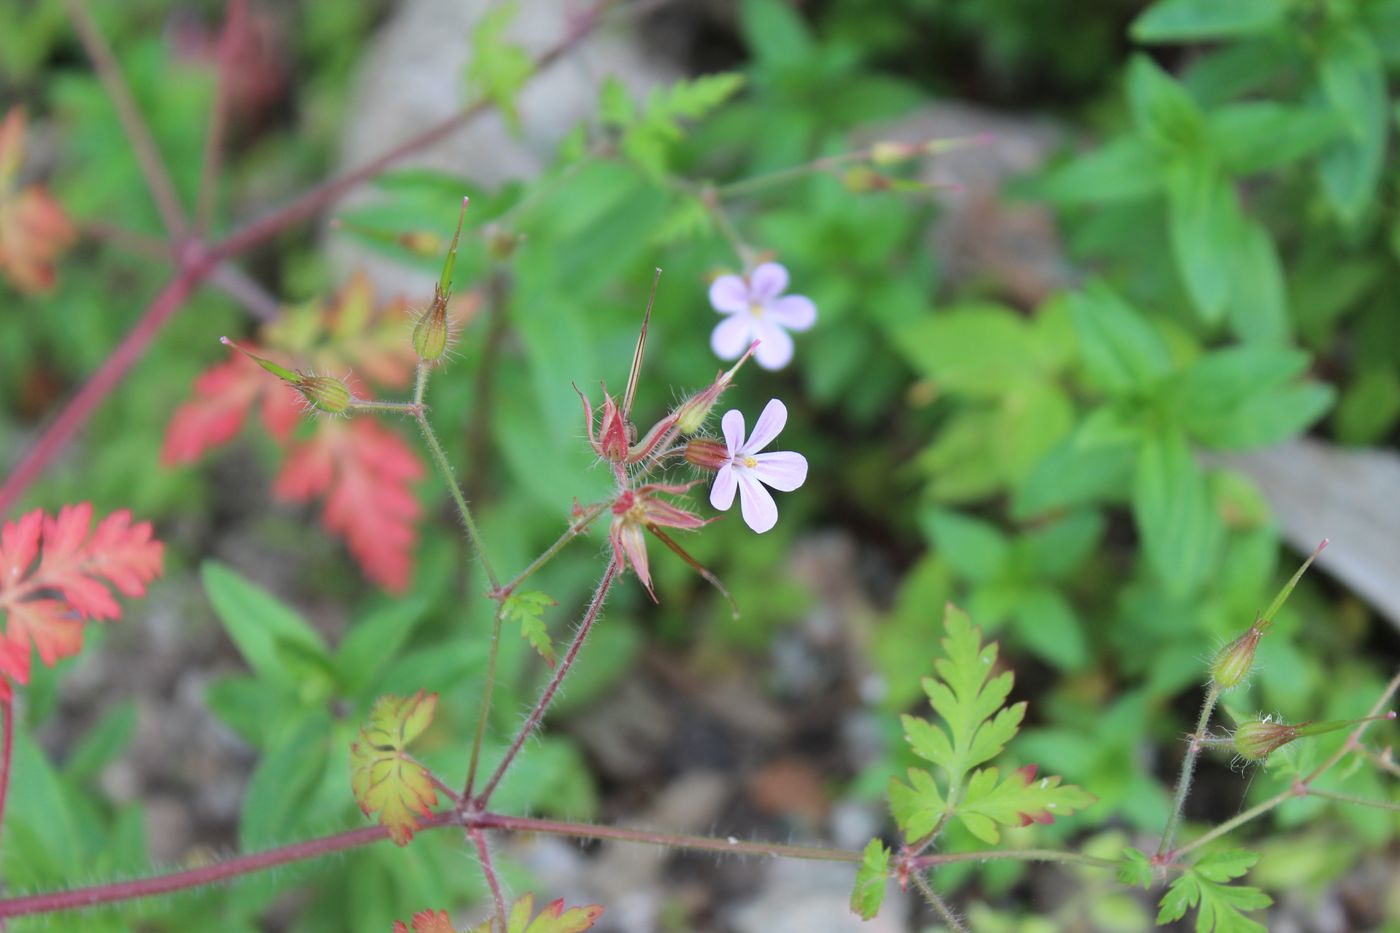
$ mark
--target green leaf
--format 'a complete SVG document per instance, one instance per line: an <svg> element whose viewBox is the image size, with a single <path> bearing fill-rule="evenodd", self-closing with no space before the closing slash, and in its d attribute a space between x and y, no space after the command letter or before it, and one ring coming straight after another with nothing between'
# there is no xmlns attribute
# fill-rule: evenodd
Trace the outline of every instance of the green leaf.
<svg viewBox="0 0 1400 933"><path fill-rule="evenodd" d="M1227 885L1230 879L1243 875L1258 858L1256 854L1243 850L1231 850L1205 856L1173 881L1161 900L1157 923L1162 924L1182 918L1189 908L1198 908L1196 930L1200 933L1263 933L1266 929L1263 925L1244 916L1244 912L1259 910L1272 904L1272 899L1262 891L1253 887Z"/></svg>
<svg viewBox="0 0 1400 933"><path fill-rule="evenodd" d="M1052 823L1057 816L1067 816L1096 802L1098 798L1075 785L1062 785L1059 776L1038 778L1035 765L1012 770L1003 780L998 769L994 767L976 771L970 777L964 794L957 802L955 813L971 833L990 845L1000 842L1000 827Z"/></svg>
<svg viewBox="0 0 1400 933"><path fill-rule="evenodd" d="M671 150L685 137L679 122L683 119L696 120L706 115L735 94L743 85L744 77L736 73L721 73L680 81L665 89L653 88L641 113L625 125L620 145L621 151L653 178L662 178L668 170ZM625 112L624 105L615 99L618 92L612 91L605 102L614 117L619 117Z"/></svg>
<svg viewBox="0 0 1400 933"><path fill-rule="evenodd" d="M1141 851L1128 847L1122 851L1122 861L1116 879L1125 886L1140 886L1145 890L1150 888L1154 877L1154 872L1149 858Z"/></svg>
<svg viewBox="0 0 1400 933"><path fill-rule="evenodd" d="M1178 429L1168 428L1148 437L1140 449L1132 499L1133 513L1148 562L1170 595L1183 597L1195 592L1213 570L1224 535L1223 526L1204 476L1194 460L1184 434Z"/></svg>
<svg viewBox="0 0 1400 933"><path fill-rule="evenodd" d="M1230 301L1236 245L1240 239L1244 223L1234 187L1211 161L1194 157L1175 164L1168 175L1169 232L1177 269L1202 320L1210 325L1220 322Z"/></svg>
<svg viewBox="0 0 1400 933"><path fill-rule="evenodd" d="M1164 400L1169 410L1193 438L1216 449L1238 449L1278 443L1299 434L1327 411L1335 394L1330 387L1316 383L1299 383L1294 380L1308 367L1308 355L1302 351L1256 347L1236 347L1213 352L1198 358L1169 389Z"/></svg>
<svg viewBox="0 0 1400 933"><path fill-rule="evenodd" d="M1005 565L1009 551L1007 541L1000 531L990 524L956 512L933 509L925 512L921 517L921 523L940 556L959 573L973 581L984 581L998 574Z"/></svg>
<svg viewBox="0 0 1400 933"><path fill-rule="evenodd" d="M1319 165L1323 190L1334 210L1344 223L1355 226L1373 202L1381 174L1387 137L1386 90L1383 64L1373 41L1360 29L1352 29L1331 37L1324 46L1318 77L1323 96L1344 124L1344 137L1326 150Z"/></svg>
<svg viewBox="0 0 1400 933"><path fill-rule="evenodd" d="M1243 36L1267 31L1282 22L1287 9L1283 0L1160 0L1138 16L1129 29L1132 39L1141 42L1194 42Z"/></svg>
<svg viewBox="0 0 1400 933"><path fill-rule="evenodd" d="M1142 200L1159 192L1163 187L1166 162L1160 149L1139 136L1129 135L1116 138L1072 160L1050 172L1036 188L1041 195L1061 205L1120 203Z"/></svg>
<svg viewBox="0 0 1400 933"><path fill-rule="evenodd" d="M64 762L63 777L73 785L80 785L95 778L102 769L125 751L135 731L136 725L136 708L134 702L125 699L106 710L99 721L86 733Z"/></svg>
<svg viewBox="0 0 1400 933"><path fill-rule="evenodd" d="M333 732L331 718L322 711L314 711L293 726L282 731L283 739L276 747L265 750L250 778L244 797L239 833L241 848L251 852L275 842L295 837L302 826L301 818L324 773L328 761L329 737Z"/></svg>
<svg viewBox="0 0 1400 933"><path fill-rule="evenodd" d="M935 829L947 810L947 804L932 775L922 769L911 768L907 772L910 779L907 785L895 777L891 778L888 790L888 796L891 812L900 828L909 840L918 840L928 835Z"/></svg>
<svg viewBox="0 0 1400 933"><path fill-rule="evenodd" d="M1316 151L1336 138L1342 130L1341 122L1334 113L1316 108L1293 107L1266 101L1229 104L1207 115L1207 130L1213 149L1225 170L1234 175L1245 175L1284 166Z"/></svg>
<svg viewBox="0 0 1400 933"><path fill-rule="evenodd" d="M1072 316L1079 339L1079 349L1088 380L1093 386L1110 395L1124 395L1145 390L1171 369L1171 360L1166 345L1146 318L1102 282L1092 282L1070 299Z"/></svg>
<svg viewBox="0 0 1400 933"><path fill-rule="evenodd" d="M864 851L864 856L856 876L855 883L850 902L851 910L865 920L873 919L878 913L884 899L888 878L890 852L879 839L870 842Z"/></svg>
<svg viewBox="0 0 1400 933"><path fill-rule="evenodd" d="M473 31L471 39L471 56L467 71L468 81L484 99L492 101L514 131L518 133L521 128L517 99L519 92L534 71L534 65L530 56L523 48L506 40L504 35L516 15L517 9L515 3L506 3L485 13Z"/></svg>
<svg viewBox="0 0 1400 933"><path fill-rule="evenodd" d="M1047 587L1038 587L1026 592L1018 601L1013 617L1018 638L1038 656L1064 670L1078 670L1083 668L1089 660L1089 648L1083 632L1083 627L1070 606L1057 590Z"/></svg>
<svg viewBox="0 0 1400 933"><path fill-rule="evenodd" d="M981 633L964 612L951 605L946 608L944 621L946 636L942 641L946 656L934 663L940 678L924 678L922 684L933 708L944 721L947 731L909 715L903 718L907 738L917 755L944 768L952 784L958 784L969 769L998 755L1017 731L1026 709L1025 702L1002 708L1015 678L1009 671L992 677L997 654L996 643L981 646Z"/></svg>
<svg viewBox="0 0 1400 933"><path fill-rule="evenodd" d="M556 659L553 645L542 617L544 610L558 604L553 598L540 591L522 591L513 593L503 602L501 609L506 619L519 623L521 635L552 668Z"/></svg>
<svg viewBox="0 0 1400 933"><path fill-rule="evenodd" d="M1008 383L1014 384L1053 370L1052 361L1037 343L1033 331L1023 316L999 305L980 304L961 306L925 317L895 332L897 347L919 374L934 380L940 390L977 397L998 398L1006 391Z"/></svg>
<svg viewBox="0 0 1400 933"><path fill-rule="evenodd" d="M813 56L816 46L808 26L791 4L778 0L746 0L739 7L741 33L753 56L764 66L791 67Z"/></svg>
<svg viewBox="0 0 1400 933"><path fill-rule="evenodd" d="M1146 55L1135 55L1128 66L1127 87L1129 107L1138 130L1150 141L1165 151L1177 153L1188 153L1199 148L1204 136L1204 122L1200 110L1185 87L1169 75Z"/></svg>
<svg viewBox="0 0 1400 933"><path fill-rule="evenodd" d="M1012 502L1011 514L1016 519L1023 520L1057 509L1090 503L1126 499L1131 485L1135 457L1133 448L1125 446L1098 448L1084 448L1071 438L1061 442L1049 451L1035 466L1016 490Z"/></svg>
<svg viewBox="0 0 1400 933"><path fill-rule="evenodd" d="M366 616L354 623L338 648L334 662L336 674L347 694L353 695L370 686L376 676L398 656L399 651L425 617L428 603L423 598L408 598L387 603L369 612Z"/></svg>
<svg viewBox="0 0 1400 933"><path fill-rule="evenodd" d="M1344 444L1359 445L1376 443L1387 434L1400 416L1400 374L1390 367L1374 366L1360 369L1344 390L1334 418L1337 437Z"/></svg>
<svg viewBox="0 0 1400 933"><path fill-rule="evenodd" d="M298 649L330 666L330 659L321 636L297 613L263 589L251 583L231 569L215 561L206 561L201 568L201 576L207 594L217 615L247 663L262 678L301 691L305 686L292 653Z"/></svg>
<svg viewBox="0 0 1400 933"><path fill-rule="evenodd" d="M1283 265L1272 237L1265 226L1252 218L1245 218L1234 256L1234 277L1230 289L1232 297L1228 313L1230 330L1247 343L1277 345L1288 343L1291 336Z"/></svg>

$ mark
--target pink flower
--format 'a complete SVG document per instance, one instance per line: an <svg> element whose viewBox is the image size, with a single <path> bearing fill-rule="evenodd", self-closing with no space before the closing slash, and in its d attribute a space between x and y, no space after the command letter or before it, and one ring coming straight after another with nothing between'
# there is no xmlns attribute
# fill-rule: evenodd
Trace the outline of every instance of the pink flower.
<svg viewBox="0 0 1400 933"><path fill-rule="evenodd" d="M765 485L780 491L792 491L804 484L809 466L804 455L790 451L761 452L782 431L787 419L787 410L781 401L772 398L761 414L752 433L746 441L744 419L739 411L731 410L723 416L722 425L728 458L719 468L709 498L714 508L724 511L731 507L737 490L744 520L755 532L762 533L772 528L777 521L777 506Z"/></svg>
<svg viewBox="0 0 1400 933"><path fill-rule="evenodd" d="M711 285L709 299L716 312L728 316L715 327L711 339L712 349L723 360L737 359L755 339L760 342L754 354L759 365L768 370L781 369L792 359L793 342L787 331L805 331L814 324L817 314L814 303L803 295L783 295L789 284L789 274L782 264L767 262L757 266L747 278L731 275L720 276Z"/></svg>

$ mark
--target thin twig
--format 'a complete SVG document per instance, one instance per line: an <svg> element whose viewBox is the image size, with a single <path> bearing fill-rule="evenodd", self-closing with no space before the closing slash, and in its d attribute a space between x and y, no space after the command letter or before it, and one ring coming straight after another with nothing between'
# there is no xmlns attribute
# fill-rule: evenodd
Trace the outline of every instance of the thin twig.
<svg viewBox="0 0 1400 933"><path fill-rule="evenodd" d="M449 492L473 549L488 579L492 591L499 590L499 581L486 551L484 541L468 504L457 481L452 467L426 415L426 411L419 402L416 411L416 421L433 460Z"/></svg>
<svg viewBox="0 0 1400 933"><path fill-rule="evenodd" d="M1169 817L1156 854L1160 857L1170 850L1192 782L1195 766L1203 741L1207 738L1210 719L1220 695L1220 686L1212 681L1203 704L1197 725L1183 760Z"/></svg>
<svg viewBox="0 0 1400 933"><path fill-rule="evenodd" d="M492 630L488 651L488 658L481 701L471 747L468 772L461 797L461 801L471 801L479 765L481 749L484 743L494 691L505 605L505 600L497 602L493 616Z"/></svg>
<svg viewBox="0 0 1400 933"><path fill-rule="evenodd" d="M247 11L246 0L228 0L222 29L217 42L215 84L215 95L211 107L207 125L195 211L195 228L200 237L207 233L213 215L225 146L225 133L228 124L231 77L236 46L245 33Z"/></svg>
<svg viewBox="0 0 1400 933"><path fill-rule="evenodd" d="M477 828L472 828L468 832L477 849L481 867L494 901L497 921L492 925L493 930L498 924L502 933L507 930L508 916L506 901L494 868L484 832Z"/></svg>
<svg viewBox="0 0 1400 933"><path fill-rule="evenodd" d="M98 76L113 104L167 232L174 241L183 239L187 231L187 221L166 164L138 107L116 59L83 0L63 0L66 10Z"/></svg>
<svg viewBox="0 0 1400 933"><path fill-rule="evenodd" d="M551 678L480 795L473 802L476 807L484 809L499 783L519 753L524 743L534 731L552 702L561 684L571 668L600 612L608 592L620 569L616 560L610 560L576 633L564 657L557 666Z"/></svg>
<svg viewBox="0 0 1400 933"><path fill-rule="evenodd" d="M951 907L932 888L926 878L920 873L913 873L912 878L916 886L926 901L940 916L948 927L956 933L969 933L968 929L961 921Z"/></svg>

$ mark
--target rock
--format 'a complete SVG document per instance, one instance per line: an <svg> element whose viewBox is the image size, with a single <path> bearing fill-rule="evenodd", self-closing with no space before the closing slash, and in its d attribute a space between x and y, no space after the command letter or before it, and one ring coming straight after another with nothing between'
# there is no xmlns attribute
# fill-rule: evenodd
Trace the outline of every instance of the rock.
<svg viewBox="0 0 1400 933"><path fill-rule="evenodd" d="M469 99L465 79L472 29L492 4L486 0L407 0L380 31L364 59L347 111L350 117L342 138L339 167L343 170L368 162L399 143L452 116ZM429 168L462 175L489 186L537 175L551 159L556 145L579 120L594 113L598 90L606 76L618 77L636 96L680 76L675 68L649 57L626 25L604 26L567 57L530 81L519 100L522 134L514 137L500 115L493 112L398 163L396 167ZM363 264L383 295L426 293L434 276L382 259L346 237L331 237L328 254L339 276ZM584 7L564 0L524 0L507 35L533 55L547 48L570 28L570 14ZM348 201L364 200L364 188Z"/></svg>

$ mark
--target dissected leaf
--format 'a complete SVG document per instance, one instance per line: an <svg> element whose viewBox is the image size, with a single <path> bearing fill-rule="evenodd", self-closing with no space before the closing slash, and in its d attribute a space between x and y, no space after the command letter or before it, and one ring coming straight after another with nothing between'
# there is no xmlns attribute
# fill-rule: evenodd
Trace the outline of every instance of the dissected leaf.
<svg viewBox="0 0 1400 933"><path fill-rule="evenodd" d="M1154 872L1149 858L1139 850L1129 847L1122 851L1122 861L1116 879L1122 884L1129 886L1141 886L1145 890L1150 888L1153 880Z"/></svg>
<svg viewBox="0 0 1400 933"><path fill-rule="evenodd" d="M502 611L505 617L519 624L521 635L540 655L549 666L553 667L556 659L554 648L542 616L545 609L558 604L553 598L542 592L533 590L513 593L502 603Z"/></svg>
<svg viewBox="0 0 1400 933"><path fill-rule="evenodd" d="M83 620L109 620L118 618L122 611L109 586L126 596L143 596L147 585L162 573L163 545L154 539L150 522L132 524L130 511L116 511L92 527L92 503L64 507L52 518L38 509L0 527L0 609L7 623L0 641L0 695L8 695L10 681L28 683L31 645L38 652L41 662L48 666L81 650Z"/></svg>
<svg viewBox="0 0 1400 933"><path fill-rule="evenodd" d="M526 893L513 903L509 913L507 933L581 933L593 927L603 912L603 907L595 905L565 909L563 899L558 899L544 906L538 915L534 915L534 893ZM490 920L473 929L470 933L492 933L494 928Z"/></svg>
<svg viewBox="0 0 1400 933"><path fill-rule="evenodd" d="M380 823L387 828L393 841L400 846L406 845L419 827L417 817L429 815L437 801L437 791L427 770L407 755L407 746L428 727L433 717L438 696L421 690L411 698L387 695L376 700L367 723L360 729L359 740L351 745L352 787L355 797L366 816L378 811Z"/></svg>
<svg viewBox="0 0 1400 933"><path fill-rule="evenodd" d="M504 33L516 15L517 9L515 3L507 3L487 12L474 29L471 42L472 52L468 73L469 80L478 88L482 97L493 102L515 132L519 132L521 126L516 96L535 69L530 55L520 46L505 40Z"/></svg>
<svg viewBox="0 0 1400 933"><path fill-rule="evenodd" d="M19 168L22 161L26 118L23 108L13 107L0 122L0 272L22 293L41 293L50 290L56 281L55 259L76 240L76 229L62 208L42 186L34 184L18 190L16 185Z"/></svg>
<svg viewBox="0 0 1400 933"><path fill-rule="evenodd" d="M289 501L303 501L323 493L325 497L323 522L328 530L343 537L366 576L392 592L407 588L411 578L413 550L417 540L416 522L422 508L409 486L423 474L422 463L397 433L366 417L349 421L325 421L311 439L295 446L273 485L276 495Z"/></svg>
<svg viewBox="0 0 1400 933"><path fill-rule="evenodd" d="M412 918L412 933L458 933L452 924L449 916L445 910L424 910L414 914ZM408 933L409 928L401 921L395 921L392 933Z"/></svg>
<svg viewBox="0 0 1400 933"><path fill-rule="evenodd" d="M947 656L934 663L941 679L925 678L922 683L933 707L943 719L946 730L912 716L903 717L907 738L917 755L946 769L951 782L957 783L969 769L996 756L1016 733L1026 710L1025 702L1002 708L1014 682L1014 675L1008 672L992 677L997 655L996 643L981 646L981 633L962 610L950 605L946 609L944 622L947 636L941 641Z"/></svg>
<svg viewBox="0 0 1400 933"><path fill-rule="evenodd" d="M662 176L667 169L671 147L684 137L679 120L699 120L736 93L743 85L744 77L736 73L720 73L679 81L667 88L653 88L643 108L635 105L620 82L611 80L604 84L600 98L599 115L601 121L621 130L620 149L628 158L653 176Z"/></svg>
<svg viewBox="0 0 1400 933"><path fill-rule="evenodd" d="M994 767L974 772L956 806L955 813L972 833L984 841L994 845L1000 841L998 826L1028 826L1033 823L1050 824L1058 816L1066 816L1095 802L1097 798L1075 785L1062 785L1059 777L1036 778L1037 766L1031 765L1012 771L1002 780L998 769Z"/></svg>
<svg viewBox="0 0 1400 933"><path fill-rule="evenodd" d="M1272 904L1272 898L1260 889L1248 886L1232 886L1226 882L1242 875L1258 860L1257 854L1244 850L1226 850L1206 855L1175 879L1161 899L1157 923L1162 924L1179 919L1191 908L1198 909L1196 929L1199 933L1258 933L1266 929L1263 925L1244 916L1244 912L1259 910Z"/></svg>
<svg viewBox="0 0 1400 933"><path fill-rule="evenodd" d="M888 878L889 863L891 852L880 840L874 839L866 846L862 863L857 873L850 902L851 910L864 920L873 919L878 913L884 899Z"/></svg>
<svg viewBox="0 0 1400 933"><path fill-rule="evenodd" d="M888 795L891 810L897 824L910 839L920 839L932 832L946 812L947 804L932 775L925 770L912 768L907 771L910 780L908 786L895 777L891 779Z"/></svg>
<svg viewBox="0 0 1400 933"><path fill-rule="evenodd" d="M287 438L301 416L304 405L295 389L279 380L266 378L265 373L248 357L230 349L231 358L206 370L195 382L194 397L177 408L167 428L161 455L161 462L167 466L196 461L208 450L232 440L240 431L248 413L256 404L260 409L264 426L274 439L281 441Z"/></svg>

